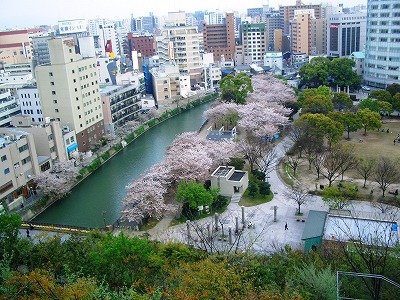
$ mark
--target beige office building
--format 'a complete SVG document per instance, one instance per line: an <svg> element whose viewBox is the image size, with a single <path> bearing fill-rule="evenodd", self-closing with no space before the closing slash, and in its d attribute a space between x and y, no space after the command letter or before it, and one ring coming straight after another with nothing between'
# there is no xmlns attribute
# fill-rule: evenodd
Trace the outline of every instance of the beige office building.
<svg viewBox="0 0 400 300"><path fill-rule="evenodd" d="M153 88L153 95L157 102L158 106L168 106L172 104L177 99L181 98L180 79L181 76L179 70L179 66L169 64L165 64L160 66L160 68L154 68L150 71L152 76Z"/></svg>
<svg viewBox="0 0 400 300"><path fill-rule="evenodd" d="M306 9L302 10L296 10L295 15L291 23L291 53L306 53L307 56L312 54L313 22L314 16L314 10L310 9Z"/></svg>
<svg viewBox="0 0 400 300"><path fill-rule="evenodd" d="M202 70L202 63L200 53L200 45L202 41L202 34L198 32L197 27L180 26L178 27L164 27L160 36L156 37L157 48L160 64L165 64L169 62L177 64L179 67L179 71L181 75L189 75L192 82L194 84L201 82Z"/></svg>
<svg viewBox="0 0 400 300"><path fill-rule="evenodd" d="M43 116L53 118L61 123L61 126L75 130L79 152L85 152L90 150L90 146L98 142L104 134L104 125L102 109L95 58L85 58L84 60L80 54L75 53L75 43L73 38L69 37L59 37L48 40L51 64L39 66L35 70L42 107Z"/></svg>
<svg viewBox="0 0 400 300"><path fill-rule="evenodd" d="M290 31L290 25L291 19L292 21L295 16L295 11L298 10L302 10L313 9L314 11L315 18L318 19L322 18L322 5L320 4L305 4L300 0L296 0L296 5L286 6L281 6L279 7L280 17L280 26L283 31L283 36L289 35Z"/></svg>

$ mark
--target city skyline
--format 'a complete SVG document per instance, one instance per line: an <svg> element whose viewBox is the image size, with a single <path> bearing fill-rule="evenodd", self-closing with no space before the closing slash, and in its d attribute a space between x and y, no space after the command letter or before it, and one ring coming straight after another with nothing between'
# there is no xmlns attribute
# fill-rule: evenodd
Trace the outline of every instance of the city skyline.
<svg viewBox="0 0 400 300"><path fill-rule="evenodd" d="M229 12L235 11L244 12L249 8L260 7L269 3L270 7L278 8L281 2L277 0L265 1L259 0L237 1L239 0L229 1L226 0L217 2L209 0L204 0L200 2L194 2L181 0L165 1L157 0L141 5L128 0L121 0L115 5L110 5L108 1L97 1L95 6L91 1L83 1L73 0L62 2L47 0L39 0L35 1L23 1L23 6L20 1L8 2L7 5L2 7L3 15L0 25L0 30L19 28L26 28L33 27L37 25L56 25L57 21L73 19L94 19L98 18L119 19L129 19L132 13L134 17L145 16L152 12L158 16L163 16L172 11L183 11L187 12L202 11L214 11L218 10ZM354 6L362 4L366 5L368 0L354 0L350 6ZM316 4L322 1L310 0L308 1L302 1L306 4ZM344 2L343 0L331 0L332 5L337 5ZM295 0L284 2L285 6L295 4Z"/></svg>

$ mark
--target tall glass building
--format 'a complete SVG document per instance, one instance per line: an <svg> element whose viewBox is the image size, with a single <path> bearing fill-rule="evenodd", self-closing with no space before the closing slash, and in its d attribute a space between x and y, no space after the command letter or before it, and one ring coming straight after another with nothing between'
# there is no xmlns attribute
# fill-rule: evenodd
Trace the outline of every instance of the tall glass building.
<svg viewBox="0 0 400 300"><path fill-rule="evenodd" d="M366 45L365 68L364 79L366 84L380 88L384 88L393 83L400 83L400 0L368 0L367 23L367 38Z"/></svg>

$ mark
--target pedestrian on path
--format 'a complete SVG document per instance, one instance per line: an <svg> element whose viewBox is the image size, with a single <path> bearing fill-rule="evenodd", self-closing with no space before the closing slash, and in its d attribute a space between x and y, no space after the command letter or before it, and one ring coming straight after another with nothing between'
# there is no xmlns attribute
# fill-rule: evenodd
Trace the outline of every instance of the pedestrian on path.
<svg viewBox="0 0 400 300"><path fill-rule="evenodd" d="M394 146L396 143L396 139L393 140Z"/></svg>
<svg viewBox="0 0 400 300"><path fill-rule="evenodd" d="M30 234L29 229L26 229L26 232L27 238L30 238Z"/></svg>
<svg viewBox="0 0 400 300"><path fill-rule="evenodd" d="M288 230L288 226L286 221L285 226L285 230Z"/></svg>

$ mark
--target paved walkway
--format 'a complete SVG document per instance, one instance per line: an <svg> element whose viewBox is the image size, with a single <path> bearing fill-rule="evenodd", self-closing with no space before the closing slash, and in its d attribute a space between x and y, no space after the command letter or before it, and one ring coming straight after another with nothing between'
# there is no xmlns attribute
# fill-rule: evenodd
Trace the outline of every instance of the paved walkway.
<svg viewBox="0 0 400 300"><path fill-rule="evenodd" d="M303 249L303 244L301 238L305 225L305 221L310 210L328 211L328 208L320 196L311 196L310 201L301 207L302 216L296 216L297 204L283 195L290 189L281 180L276 170L268 174L272 190L274 194L272 201L257 206L244 208L245 216L245 226L241 237L242 248L251 249L254 251L262 253L271 253L283 248L287 245L292 248ZM202 238L207 235L207 227L215 228L215 217L211 216L198 221L191 222L190 231L187 230L187 224L182 224L170 227L167 226L174 217L175 213L171 212L152 229L148 231L150 238L162 241L179 241L185 243L189 242L196 244L200 247L207 247L202 242ZM222 234L221 225L224 225L224 234L228 237L228 228L230 227L233 233L236 227L236 218L238 219L239 227L242 228L242 209L237 202L231 202L225 212L218 218L219 233ZM355 201L350 209L362 215L377 215L380 211L368 202L362 201ZM289 139L285 138L281 143L277 145L277 154L280 160L285 154L284 149L288 147ZM277 216L276 221L274 221L274 206L277 206ZM225 242L219 242L229 246L229 238L227 237ZM254 228L247 228L250 221ZM285 231L285 223L289 228ZM198 235L195 231L200 232ZM232 239L235 240L234 234ZM199 235L203 237L198 238Z"/></svg>

